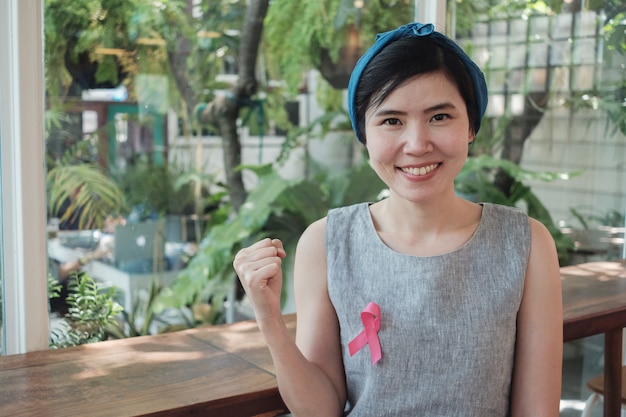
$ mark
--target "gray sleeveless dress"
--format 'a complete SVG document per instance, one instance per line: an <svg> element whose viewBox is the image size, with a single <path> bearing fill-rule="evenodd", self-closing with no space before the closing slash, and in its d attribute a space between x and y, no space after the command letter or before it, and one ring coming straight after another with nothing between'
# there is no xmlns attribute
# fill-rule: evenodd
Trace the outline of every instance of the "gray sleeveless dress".
<svg viewBox="0 0 626 417"><path fill-rule="evenodd" d="M530 248L530 229L527 215L517 209L484 203L480 224L472 238L462 247L450 253L429 257L419 257L400 254L387 247L377 235L366 203L330 210L327 218L326 243L329 294L339 320L348 394L345 416L356 417L473 417L503 417L509 415L509 402L516 336L516 318L522 297L525 274ZM360 313L370 301L377 303L381 310L381 326L378 334L383 357L373 366L368 344L350 357L347 344L363 330Z"/></svg>

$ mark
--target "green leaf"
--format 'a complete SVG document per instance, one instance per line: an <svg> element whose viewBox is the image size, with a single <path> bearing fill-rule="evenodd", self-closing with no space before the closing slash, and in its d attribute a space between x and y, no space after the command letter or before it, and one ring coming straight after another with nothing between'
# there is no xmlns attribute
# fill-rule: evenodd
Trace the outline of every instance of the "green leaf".
<svg viewBox="0 0 626 417"><path fill-rule="evenodd" d="M214 226L200 245L198 252L185 269L178 276L173 284L163 289L155 302L155 312L170 307L181 307L199 301L211 301L213 318L220 319L221 305L236 279L232 264L235 253L242 247L267 236L281 238L288 254L293 252L300 236L308 225L326 215L329 209L339 206L364 201L375 201L379 193L385 187L367 163L336 174L320 174L309 180L286 180L270 165L241 167L257 173L258 183L236 215L225 223Z"/></svg>
<svg viewBox="0 0 626 417"><path fill-rule="evenodd" d="M207 284L214 280L213 285L218 285L222 294L225 290L223 285L232 285L232 280L228 280L228 274L224 274L225 267L231 268L235 251L240 247L242 242L252 236L261 229L267 220L272 210L272 204L278 197L292 183L282 178L270 166L246 167L257 173L259 182L240 209L238 215L223 224L214 226L201 243L197 253L186 268L181 272L171 286L164 289L155 302L155 311L158 312L168 306L179 307L193 303L199 294L203 293Z"/></svg>

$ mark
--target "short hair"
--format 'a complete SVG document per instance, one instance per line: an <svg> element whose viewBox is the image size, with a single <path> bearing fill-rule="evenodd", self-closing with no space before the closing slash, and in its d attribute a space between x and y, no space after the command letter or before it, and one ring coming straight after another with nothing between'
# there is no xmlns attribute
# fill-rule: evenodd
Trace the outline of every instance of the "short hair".
<svg viewBox="0 0 626 417"><path fill-rule="evenodd" d="M466 105L470 125L477 133L487 104L487 89L483 74L473 61L450 39L435 31L433 26L414 23L380 35L375 44L363 55L352 74L348 91L348 104L351 121L357 137L362 143L366 143L365 132L365 113L373 105L378 105L399 86L409 79L422 74L441 72L456 86Z"/></svg>

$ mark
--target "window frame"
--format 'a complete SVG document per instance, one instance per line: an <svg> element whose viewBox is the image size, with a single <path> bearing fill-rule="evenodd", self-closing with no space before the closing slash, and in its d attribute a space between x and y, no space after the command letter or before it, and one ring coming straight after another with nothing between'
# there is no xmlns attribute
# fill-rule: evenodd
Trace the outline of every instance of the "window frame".
<svg viewBox="0 0 626 417"><path fill-rule="evenodd" d="M44 349L49 347L49 328L47 282L47 247L45 201L44 118L43 0L5 0L0 2L0 48L3 58L0 62L0 164L1 198L0 215L1 261L3 285L3 338L2 354L9 355Z"/></svg>
<svg viewBox="0 0 626 417"><path fill-rule="evenodd" d="M436 30L446 34L446 14L447 0L423 0L425 1L415 0L414 15L414 21L422 23L431 23L435 25Z"/></svg>

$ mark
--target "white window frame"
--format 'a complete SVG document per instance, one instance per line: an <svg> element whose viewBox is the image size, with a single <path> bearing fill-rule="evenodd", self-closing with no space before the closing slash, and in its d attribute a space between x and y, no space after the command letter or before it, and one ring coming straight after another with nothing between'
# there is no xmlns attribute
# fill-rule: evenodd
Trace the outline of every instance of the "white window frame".
<svg viewBox="0 0 626 417"><path fill-rule="evenodd" d="M435 25L436 30L442 33L445 33L446 25L446 0L415 0L414 13L414 21L422 23L431 23Z"/></svg>
<svg viewBox="0 0 626 417"><path fill-rule="evenodd" d="M0 52L3 57L0 61L0 167L1 195L0 217L1 259L3 286L3 354L14 354L47 349L49 344L49 328L47 286L47 247L45 201L44 117L43 36L43 0L0 0Z"/></svg>

